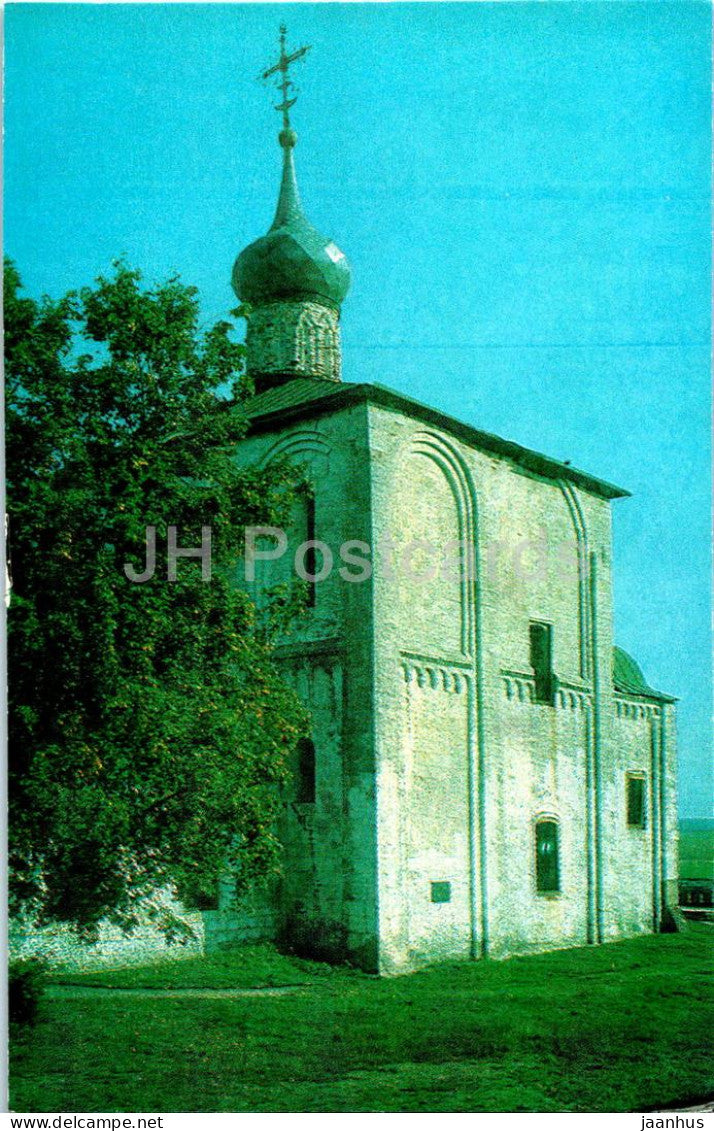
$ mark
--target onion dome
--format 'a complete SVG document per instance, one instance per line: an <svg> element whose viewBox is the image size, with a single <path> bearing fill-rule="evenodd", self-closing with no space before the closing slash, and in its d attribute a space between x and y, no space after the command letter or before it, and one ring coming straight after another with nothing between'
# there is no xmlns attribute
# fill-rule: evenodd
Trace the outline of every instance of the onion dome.
<svg viewBox="0 0 714 1131"><path fill-rule="evenodd" d="M311 301L338 310L350 287L350 269L346 257L336 244L318 232L302 212L292 154L298 137L293 129L284 128L279 135L283 156L282 182L275 217L268 233L251 244L240 253L233 268L232 283L239 300L253 307L275 302Z"/></svg>

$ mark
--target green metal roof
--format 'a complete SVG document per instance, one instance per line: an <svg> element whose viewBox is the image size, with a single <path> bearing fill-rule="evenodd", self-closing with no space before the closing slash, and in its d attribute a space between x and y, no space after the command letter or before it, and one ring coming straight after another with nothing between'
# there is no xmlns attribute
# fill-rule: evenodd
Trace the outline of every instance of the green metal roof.
<svg viewBox="0 0 714 1131"><path fill-rule="evenodd" d="M551 480L567 480L600 497L610 499L629 496L630 492L559 461L490 433L484 432L380 384L346 384L318 378L295 378L266 390L247 403L246 410L253 422L252 431L274 431L292 421L334 412L358 403L367 402L436 426L479 450L497 455L528 473Z"/></svg>
<svg viewBox="0 0 714 1131"><path fill-rule="evenodd" d="M294 378L266 389L247 402L246 409L249 418L253 419L277 412L281 412L320 398L343 391L346 386L336 381L323 378L309 378Z"/></svg>
<svg viewBox="0 0 714 1131"><path fill-rule="evenodd" d="M284 154L282 180L275 218L267 234L252 243L240 253L234 264L232 280L234 289L240 301L255 305L263 305L270 302L312 300L338 308L346 295L351 281L350 267L344 254L332 241L320 234L305 216L300 201L292 153L296 138L294 131L285 130L279 135Z"/></svg>
<svg viewBox="0 0 714 1131"><path fill-rule="evenodd" d="M629 654L619 647L613 647L613 681L615 690L623 693L652 698L669 702L675 701L672 697L656 691L649 686L638 663Z"/></svg>

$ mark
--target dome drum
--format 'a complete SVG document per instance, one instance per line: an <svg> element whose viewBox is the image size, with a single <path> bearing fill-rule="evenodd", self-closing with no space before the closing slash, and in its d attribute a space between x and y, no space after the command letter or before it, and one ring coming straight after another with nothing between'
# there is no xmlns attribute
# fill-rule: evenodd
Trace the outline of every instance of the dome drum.
<svg viewBox="0 0 714 1131"><path fill-rule="evenodd" d="M256 308L249 315L246 342L249 375L255 380L257 386L265 386L278 378L313 377L336 381L341 380L341 357L339 324L337 311L320 303L309 301L296 302L272 302Z"/></svg>

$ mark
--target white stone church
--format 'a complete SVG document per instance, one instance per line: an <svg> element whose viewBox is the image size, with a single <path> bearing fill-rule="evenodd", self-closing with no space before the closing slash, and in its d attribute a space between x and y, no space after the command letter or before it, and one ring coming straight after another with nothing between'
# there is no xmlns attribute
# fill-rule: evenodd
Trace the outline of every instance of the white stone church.
<svg viewBox="0 0 714 1131"><path fill-rule="evenodd" d="M674 699L649 688L635 661L613 645L611 504L627 491L462 422L381 385L341 383L339 317L351 276L345 255L309 223L300 205L293 162L296 135L287 125L280 134L284 174L271 230L239 254L232 276L236 293L248 305L247 366L256 386L251 430L239 457L250 462L286 457L304 469L306 487L285 552L265 538L255 591L286 578L310 541L310 607L303 625L278 649L284 671L312 712L312 739L299 750L294 796L285 815L286 864L277 917L286 935L327 955L345 955L369 970L396 971L439 959L496 956L605 941L667 927L677 895ZM361 563L349 581L335 567L346 543Z"/></svg>

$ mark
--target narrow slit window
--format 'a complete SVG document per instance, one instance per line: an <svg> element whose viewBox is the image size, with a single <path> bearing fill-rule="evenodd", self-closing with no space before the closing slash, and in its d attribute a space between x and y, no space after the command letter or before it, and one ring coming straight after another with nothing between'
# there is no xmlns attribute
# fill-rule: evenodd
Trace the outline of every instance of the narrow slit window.
<svg viewBox="0 0 714 1131"><path fill-rule="evenodd" d="M536 872L536 888L539 893L558 893L560 889L559 848L558 825L555 820L543 820L536 823L535 834Z"/></svg>
<svg viewBox="0 0 714 1131"><path fill-rule="evenodd" d="M314 742L308 738L302 738L298 745L298 760L297 793L296 799L298 803L306 803L311 804L315 802L316 792L316 767Z"/></svg>
<svg viewBox="0 0 714 1131"><path fill-rule="evenodd" d="M530 664L533 669L535 678L535 702L553 705L554 697L553 650L552 625L541 622L531 622L529 627L530 645Z"/></svg>
<svg viewBox="0 0 714 1131"><path fill-rule="evenodd" d="M316 538L316 520L315 499L312 491L306 491L306 522L307 542L313 542ZM307 550L305 557L305 570L309 577L314 577L316 573L316 552L314 546L310 546ZM313 609L316 604L316 585L315 581L308 581L307 605Z"/></svg>
<svg viewBox="0 0 714 1131"><path fill-rule="evenodd" d="M629 827L644 829L646 825L646 785L645 778L641 775L627 774L627 823Z"/></svg>

